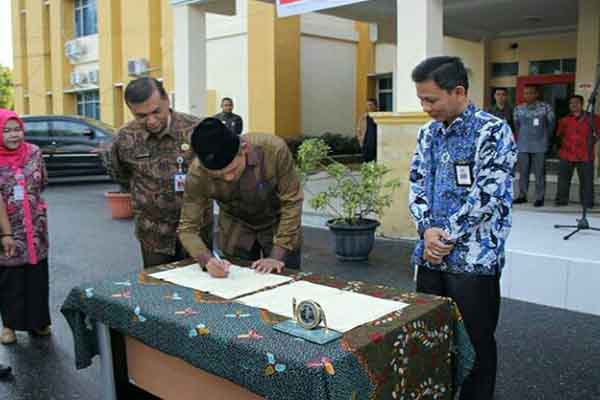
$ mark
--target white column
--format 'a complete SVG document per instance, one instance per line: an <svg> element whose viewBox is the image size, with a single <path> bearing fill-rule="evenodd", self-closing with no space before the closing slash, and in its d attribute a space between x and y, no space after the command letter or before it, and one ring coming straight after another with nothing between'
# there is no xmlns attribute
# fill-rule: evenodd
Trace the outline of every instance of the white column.
<svg viewBox="0 0 600 400"><path fill-rule="evenodd" d="M174 54L174 64L175 110L198 116L204 116L206 112L206 31L206 12L203 6L191 5L175 6L173 10L174 26L173 44Z"/></svg>
<svg viewBox="0 0 600 400"><path fill-rule="evenodd" d="M576 92L584 96L587 101L591 93L593 86L598 78L597 73L599 69L600 59L600 1L596 0L579 0L577 46ZM600 175L600 160L596 156L596 176ZM600 101L600 97L596 102L598 111ZM597 146L597 152L600 152L600 146Z"/></svg>
<svg viewBox="0 0 600 400"><path fill-rule="evenodd" d="M411 112L422 111L415 93L415 88L411 78L412 69L420 62L428 57L443 55L443 0L396 0L397 16L397 44L395 78L395 100L394 109L398 112Z"/></svg>

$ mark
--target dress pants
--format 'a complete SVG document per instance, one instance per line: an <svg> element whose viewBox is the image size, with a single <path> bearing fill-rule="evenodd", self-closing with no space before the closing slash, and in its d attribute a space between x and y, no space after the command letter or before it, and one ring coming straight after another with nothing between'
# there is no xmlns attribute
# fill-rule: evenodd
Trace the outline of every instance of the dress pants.
<svg viewBox="0 0 600 400"><path fill-rule="evenodd" d="M531 153L519 152L518 155L519 186L519 197L527 198L529 183L529 177L532 169L535 176L535 201L543 201L545 193L545 153Z"/></svg>
<svg viewBox="0 0 600 400"><path fill-rule="evenodd" d="M417 291L419 292L452 298L458 306L463 318L471 342L476 352L474 367L462 386L460 393L460 400L492 400L494 395L497 364L497 351L495 333L499 317L500 301L500 291L499 276L495 275L456 274L420 267L417 276Z"/></svg>
<svg viewBox="0 0 600 400"><path fill-rule="evenodd" d="M556 201L560 203L568 203L569 200L570 186L574 170L577 169L580 188L580 202L588 207L593 207L594 203L594 162L573 162L561 159L559 166L559 171L558 188Z"/></svg>

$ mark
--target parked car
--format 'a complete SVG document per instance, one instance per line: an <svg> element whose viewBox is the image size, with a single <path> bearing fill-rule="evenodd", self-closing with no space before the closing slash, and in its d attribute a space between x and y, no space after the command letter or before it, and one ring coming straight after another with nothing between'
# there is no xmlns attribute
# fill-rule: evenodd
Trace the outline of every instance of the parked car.
<svg viewBox="0 0 600 400"><path fill-rule="evenodd" d="M101 151L109 145L116 130L112 127L100 121L78 116L52 115L42 116L24 116L23 120L25 124L25 137L27 141L38 146L42 150L48 172L49 177L60 177L98 175L108 174L101 160Z"/></svg>

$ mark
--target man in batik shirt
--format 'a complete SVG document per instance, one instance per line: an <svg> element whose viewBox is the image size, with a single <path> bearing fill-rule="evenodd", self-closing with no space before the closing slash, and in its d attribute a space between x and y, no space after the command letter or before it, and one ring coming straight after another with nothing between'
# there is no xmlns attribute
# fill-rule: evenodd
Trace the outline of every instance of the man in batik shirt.
<svg viewBox="0 0 600 400"><path fill-rule="evenodd" d="M130 82L125 91L125 100L135 119L120 129L111 148L110 159L110 173L117 181L130 188L132 197L136 236L140 242L144 268L181 260L187 256L178 238L176 233L181 211L186 172L193 158L189 138L193 129L200 121L197 117L176 112L170 109L168 96L160 81L153 78L145 77ZM202 236L210 244L210 231L203 231ZM207 209L207 219L212 217L211 210Z"/></svg>
<svg viewBox="0 0 600 400"><path fill-rule="evenodd" d="M420 129L415 153L411 165L409 207L420 236L412 259L418 269L417 291L452 298L459 307L476 354L474 367L461 390L460 400L492 400L494 391L497 361L495 335L500 305L500 274L505 262L505 244L511 225L511 213L513 170L517 154L512 132L505 121L475 107L468 99L468 82L467 73L461 59L453 57L434 57L424 61L413 70L412 76L423 108L434 120Z"/></svg>

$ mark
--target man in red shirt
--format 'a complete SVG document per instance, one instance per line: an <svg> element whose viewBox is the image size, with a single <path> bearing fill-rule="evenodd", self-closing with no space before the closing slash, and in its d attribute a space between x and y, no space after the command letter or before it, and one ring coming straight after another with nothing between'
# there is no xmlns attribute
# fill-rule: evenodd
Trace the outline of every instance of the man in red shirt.
<svg viewBox="0 0 600 400"><path fill-rule="evenodd" d="M584 97L578 95L574 95L569 98L569 108L572 113L561 119L558 124L557 135L561 138L561 143L559 155L560 161L557 198L556 196L555 206L563 206L568 204L569 199L570 185L574 169L577 168L580 186L580 201L589 208L593 208L594 196L593 190L594 172L594 163L595 149L589 154L590 116L583 112ZM594 115L594 122L596 129L596 134L600 134L600 118ZM594 137L594 144L598 138Z"/></svg>

